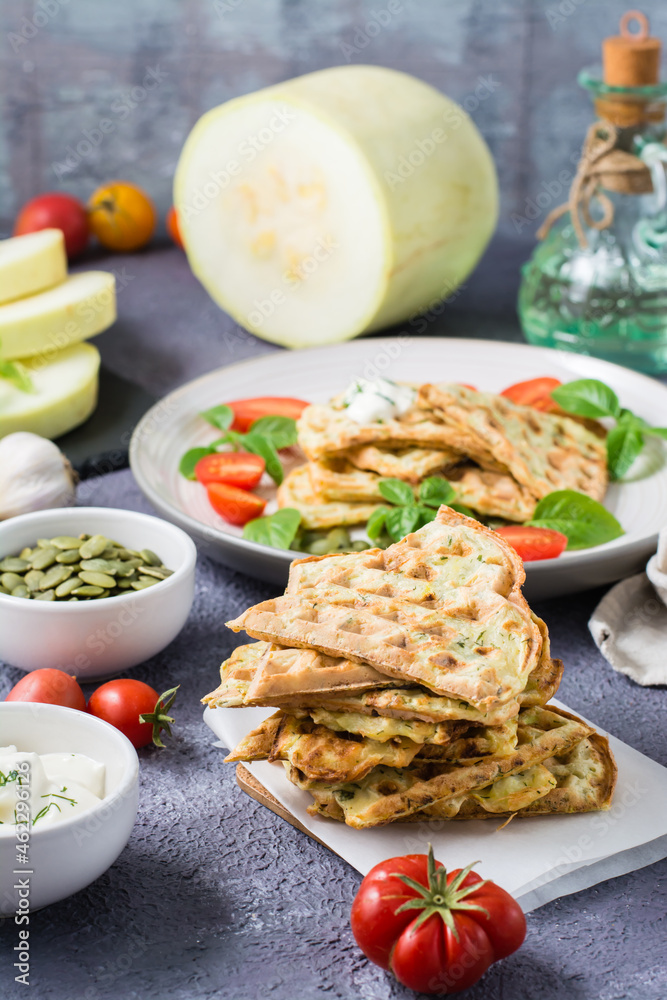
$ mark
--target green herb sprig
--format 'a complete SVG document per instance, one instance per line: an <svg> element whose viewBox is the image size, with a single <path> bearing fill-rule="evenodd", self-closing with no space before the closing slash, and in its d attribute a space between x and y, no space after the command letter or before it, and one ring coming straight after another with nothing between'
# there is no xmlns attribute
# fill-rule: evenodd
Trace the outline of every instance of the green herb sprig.
<svg viewBox="0 0 667 1000"><path fill-rule="evenodd" d="M297 534L300 526L301 518L299 511L293 508L282 508L271 515L263 516L247 522L243 529L243 538L267 546L280 549L289 549Z"/></svg>
<svg viewBox="0 0 667 1000"><path fill-rule="evenodd" d="M206 447L199 447L188 450L182 457L179 466L180 473L187 479L195 480L195 465L203 457L218 452L222 445L231 445L234 450L251 452L263 458L265 462L266 471L278 486L282 483L284 474L278 451L293 445L297 442L296 421L292 418L280 416L265 416L254 421L247 433L241 433L230 429L234 416L232 409L223 403L200 414L205 420L224 434Z"/></svg>
<svg viewBox="0 0 667 1000"><path fill-rule="evenodd" d="M378 487L384 499L393 505L392 507L380 506L370 517L366 526L367 536L375 542L385 533L395 542L435 519L437 511L443 503L462 513L474 518L475 514L467 507L456 502L456 492L450 483L444 478L432 476L422 481L417 499L410 485L397 478L389 478L380 480Z"/></svg>
<svg viewBox="0 0 667 1000"><path fill-rule="evenodd" d="M622 406L615 392L603 382L593 379L582 379L567 383L554 389L550 395L565 412L582 417L596 419L607 417L615 419L616 424L609 432L606 439L607 461L610 478L617 480L625 476L643 448L646 436L667 439L667 428L651 427L645 420Z"/></svg>

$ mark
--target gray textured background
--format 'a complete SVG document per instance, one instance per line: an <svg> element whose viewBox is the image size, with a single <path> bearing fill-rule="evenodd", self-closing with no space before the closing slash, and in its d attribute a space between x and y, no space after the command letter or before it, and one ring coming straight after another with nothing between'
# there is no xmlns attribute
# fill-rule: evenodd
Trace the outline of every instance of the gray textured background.
<svg viewBox="0 0 667 1000"><path fill-rule="evenodd" d="M535 231L536 221L517 230L511 214L524 215L527 202L545 190L541 185L572 165L591 114L589 98L574 80L579 68L599 61L601 37L616 32L620 15L630 6L627 0L393 0L400 8L376 35L374 12L386 22L387 0L4 0L0 6L0 96L0 220L6 227L24 200L49 188L87 197L99 182L118 176L144 185L164 213L171 201L171 182L178 155L188 131L203 112L230 98L296 75L347 62L382 64L415 74L462 102L473 97L481 79L493 79L493 92L470 109L497 162L503 197L499 233L513 240ZM640 6L651 16L654 32L667 37L667 6L663 0L647 0ZM98 127L101 118L112 122L113 131L103 136Z"/></svg>

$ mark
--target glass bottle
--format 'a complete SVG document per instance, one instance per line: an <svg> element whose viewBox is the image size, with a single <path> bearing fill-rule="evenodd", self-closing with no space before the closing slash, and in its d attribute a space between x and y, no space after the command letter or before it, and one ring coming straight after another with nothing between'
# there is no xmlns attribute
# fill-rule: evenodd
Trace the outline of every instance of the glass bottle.
<svg viewBox="0 0 667 1000"><path fill-rule="evenodd" d="M529 343L592 355L652 374L667 372L667 148L664 143L667 83L657 82L660 48L658 40L650 38L645 17L630 11L622 21L627 33L607 39L603 45L605 72L582 71L578 82L592 94L599 121L589 131L576 178L570 193L569 204L551 214L560 217L552 226L550 218L542 228L544 237L524 267L518 303L519 318ZM606 47L619 41L625 65L614 64ZM647 76L657 81L635 87L610 83L608 79L641 80ZM628 33L627 24L632 17L640 20L644 33Z"/></svg>

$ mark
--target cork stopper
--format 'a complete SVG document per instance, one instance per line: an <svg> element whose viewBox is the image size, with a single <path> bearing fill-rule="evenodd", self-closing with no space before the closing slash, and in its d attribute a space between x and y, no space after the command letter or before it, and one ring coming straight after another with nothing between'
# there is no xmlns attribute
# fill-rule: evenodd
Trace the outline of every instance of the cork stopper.
<svg viewBox="0 0 667 1000"><path fill-rule="evenodd" d="M606 38L602 44L604 82L609 86L632 87L650 86L658 83L661 53L661 40L650 35L649 23L645 14L636 10L629 10L622 16L620 23L620 34ZM637 27L631 31L633 21Z"/></svg>

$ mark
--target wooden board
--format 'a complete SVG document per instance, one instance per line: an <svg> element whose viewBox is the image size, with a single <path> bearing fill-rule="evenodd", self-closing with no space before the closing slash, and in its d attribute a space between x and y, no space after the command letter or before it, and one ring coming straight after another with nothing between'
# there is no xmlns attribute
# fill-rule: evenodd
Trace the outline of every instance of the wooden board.
<svg viewBox="0 0 667 1000"><path fill-rule="evenodd" d="M236 779L240 788L253 799L269 809L288 823L328 849L333 850L309 830L258 781L250 771L241 764L237 764Z"/></svg>

